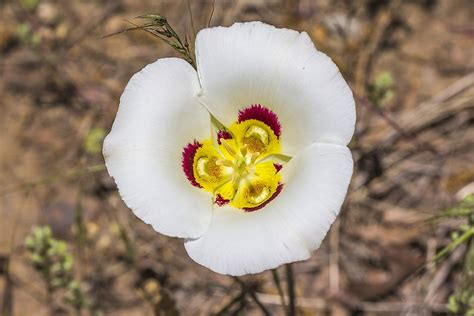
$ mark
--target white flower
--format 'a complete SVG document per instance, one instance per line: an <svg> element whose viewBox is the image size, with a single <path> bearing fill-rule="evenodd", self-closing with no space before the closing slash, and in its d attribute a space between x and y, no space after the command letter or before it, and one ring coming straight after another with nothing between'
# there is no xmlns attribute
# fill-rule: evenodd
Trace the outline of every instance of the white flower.
<svg viewBox="0 0 474 316"><path fill-rule="evenodd" d="M307 259L319 246L338 213L347 191L353 168L352 157L347 145L353 134L355 122L355 106L351 90L330 58L316 50L308 34L256 22L205 29L199 32L196 39L197 72L184 60L176 58L159 59L133 76L124 91L113 127L104 144L104 155L109 173L114 177L123 199L139 218L152 225L156 231L169 236L185 238L185 248L192 259L218 273L236 275L260 272L287 263Z"/></svg>

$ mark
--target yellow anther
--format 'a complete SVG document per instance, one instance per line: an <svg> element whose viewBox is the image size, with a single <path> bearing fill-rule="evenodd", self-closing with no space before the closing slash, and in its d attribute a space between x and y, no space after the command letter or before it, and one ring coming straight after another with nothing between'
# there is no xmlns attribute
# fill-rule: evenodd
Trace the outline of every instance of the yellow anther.
<svg viewBox="0 0 474 316"><path fill-rule="evenodd" d="M236 152L235 151L232 147L232 146L228 144L228 140L224 139L221 139L221 143L227 151L227 152L233 156L236 156Z"/></svg>
<svg viewBox="0 0 474 316"><path fill-rule="evenodd" d="M244 144L240 150L240 151L243 157L244 155L244 158L247 154L248 150L248 145L246 144Z"/></svg>
<svg viewBox="0 0 474 316"><path fill-rule="evenodd" d="M216 164L222 166L229 167L233 167L233 163L231 161L224 159L220 159L216 161Z"/></svg>
<svg viewBox="0 0 474 316"><path fill-rule="evenodd" d="M252 154L251 157L250 163L253 164L255 163L258 158L259 158L260 154L259 152L256 152Z"/></svg>

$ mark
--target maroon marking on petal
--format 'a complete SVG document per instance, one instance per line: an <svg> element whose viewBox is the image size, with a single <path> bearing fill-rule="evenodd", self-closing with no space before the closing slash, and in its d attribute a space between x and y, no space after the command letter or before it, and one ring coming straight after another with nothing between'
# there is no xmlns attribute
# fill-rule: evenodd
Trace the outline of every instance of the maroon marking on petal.
<svg viewBox="0 0 474 316"><path fill-rule="evenodd" d="M232 139L232 135L228 132L227 131L223 131L219 130L217 133L217 140L219 145L221 145L221 139Z"/></svg>
<svg viewBox="0 0 474 316"><path fill-rule="evenodd" d="M251 208L243 208L245 212L251 212L256 211L264 207L273 200L279 195L283 188L283 184L280 183L277 187L275 192L271 197L261 204L255 207Z"/></svg>
<svg viewBox="0 0 474 316"><path fill-rule="evenodd" d="M217 194L216 198L214 203L221 207L229 203L231 201L226 199L225 199L219 194Z"/></svg>
<svg viewBox="0 0 474 316"><path fill-rule="evenodd" d="M253 119L258 120L264 123L270 127L273 131L275 135L279 138L281 134L281 126L277 116L274 112L267 108L259 104L255 104L250 106L239 111L238 118L238 123L248 120Z"/></svg>
<svg viewBox="0 0 474 316"><path fill-rule="evenodd" d="M275 163L273 164L276 170L276 174L277 173L283 168L283 165L278 163Z"/></svg>
<svg viewBox="0 0 474 316"><path fill-rule="evenodd" d="M194 174L193 167L194 161L194 157L198 148L202 147L202 144L195 140L194 143L190 143L185 147L184 148L182 154L182 168L185 175L192 185L198 187L198 188L202 188L202 187L196 180Z"/></svg>

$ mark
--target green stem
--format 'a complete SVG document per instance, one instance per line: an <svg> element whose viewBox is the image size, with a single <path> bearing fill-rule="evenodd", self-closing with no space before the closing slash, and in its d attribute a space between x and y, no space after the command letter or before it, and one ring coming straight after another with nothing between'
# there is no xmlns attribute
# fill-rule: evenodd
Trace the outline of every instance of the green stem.
<svg viewBox="0 0 474 316"><path fill-rule="evenodd" d="M467 230L463 233L463 234L448 245L439 252L434 259L435 263L437 261L446 255L450 252L457 248L457 247L465 242L474 235L474 227L471 227Z"/></svg>
<svg viewBox="0 0 474 316"><path fill-rule="evenodd" d="M474 284L474 234L469 240L467 244L467 250L465 260L465 271L467 278L468 284ZM472 230L474 230L474 215L471 215L469 219L469 226L470 224Z"/></svg>

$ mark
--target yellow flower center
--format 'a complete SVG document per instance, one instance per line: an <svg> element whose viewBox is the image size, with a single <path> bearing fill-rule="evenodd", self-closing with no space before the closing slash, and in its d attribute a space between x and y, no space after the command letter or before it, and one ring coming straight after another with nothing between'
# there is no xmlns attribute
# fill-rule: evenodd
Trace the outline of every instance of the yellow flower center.
<svg viewBox="0 0 474 316"><path fill-rule="evenodd" d="M280 188L281 175L278 173L279 169L272 159L274 155L280 154L280 143L278 138L270 127L259 120L250 119L239 123L234 123L226 132L230 135L229 139L209 139L202 142L200 147L195 152L193 164L193 172L195 180L203 189L212 193L216 204L228 204L236 208L251 210L260 207L271 198Z"/></svg>

